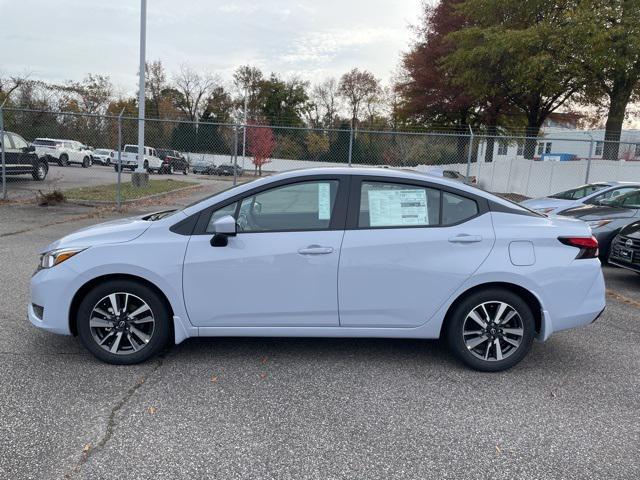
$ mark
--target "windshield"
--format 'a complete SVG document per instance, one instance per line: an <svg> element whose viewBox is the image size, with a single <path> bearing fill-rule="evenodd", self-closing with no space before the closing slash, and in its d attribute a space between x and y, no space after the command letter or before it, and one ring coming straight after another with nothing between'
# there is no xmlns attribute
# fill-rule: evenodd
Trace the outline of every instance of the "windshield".
<svg viewBox="0 0 640 480"><path fill-rule="evenodd" d="M567 200L578 200L610 186L607 184L589 184L555 194L550 196L550 198L562 199Z"/></svg>
<svg viewBox="0 0 640 480"><path fill-rule="evenodd" d="M622 195L611 201L606 205L621 208L636 208L640 209L640 190L636 190L623 195Z"/></svg>
<svg viewBox="0 0 640 480"><path fill-rule="evenodd" d="M105 155L109 154L109 150L103 149L98 149L94 151L97 154L101 155Z"/></svg>
<svg viewBox="0 0 640 480"><path fill-rule="evenodd" d="M35 139L32 143L33 145L50 146L54 146L58 143L55 141L51 140Z"/></svg>

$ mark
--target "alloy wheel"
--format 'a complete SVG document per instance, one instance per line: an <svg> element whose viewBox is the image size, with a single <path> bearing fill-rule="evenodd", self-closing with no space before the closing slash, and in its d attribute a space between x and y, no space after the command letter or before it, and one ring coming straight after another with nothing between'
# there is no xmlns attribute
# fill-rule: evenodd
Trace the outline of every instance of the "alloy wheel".
<svg viewBox="0 0 640 480"><path fill-rule="evenodd" d="M95 342L103 349L113 354L125 355L137 352L145 348L153 336L155 328L155 317L149 305L139 297L130 293L122 292L116 292L108 295L101 299L93 308L89 319L90 332Z"/></svg>
<svg viewBox="0 0 640 480"><path fill-rule="evenodd" d="M475 357L485 361L502 361L516 352L520 346L524 335L524 325L519 313L513 306L501 301L488 301L474 307L467 315L464 321L462 331L464 343L469 352Z"/></svg>

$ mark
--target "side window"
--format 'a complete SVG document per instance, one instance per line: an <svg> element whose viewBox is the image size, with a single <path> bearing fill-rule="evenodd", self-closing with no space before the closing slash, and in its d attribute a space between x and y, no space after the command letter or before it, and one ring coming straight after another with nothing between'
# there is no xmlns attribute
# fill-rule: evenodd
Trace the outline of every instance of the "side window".
<svg viewBox="0 0 640 480"><path fill-rule="evenodd" d="M508 151L508 145L507 141L503 140L499 140L498 146L497 155L502 156L503 156L507 155Z"/></svg>
<svg viewBox="0 0 640 480"><path fill-rule="evenodd" d="M13 145L9 136L6 132L5 132L2 139L2 142L4 145L5 150L13 149Z"/></svg>
<svg viewBox="0 0 640 480"><path fill-rule="evenodd" d="M15 149L24 149L28 147L28 145L26 141L21 137L17 135L13 134L11 135L10 135Z"/></svg>
<svg viewBox="0 0 640 480"><path fill-rule="evenodd" d="M594 154L597 156L599 156L603 155L604 142L602 141L597 141L595 145L595 150Z"/></svg>
<svg viewBox="0 0 640 480"><path fill-rule="evenodd" d="M235 203L228 205L217 210L213 212L209 221L206 229L206 233L214 233L214 223L219 219L225 216L230 215L235 217L236 210L237 206L237 201Z"/></svg>
<svg viewBox="0 0 640 480"><path fill-rule="evenodd" d="M358 227L363 228L390 227L415 227L435 225L439 225L440 199L440 192L435 189L411 185L381 182L370 182L366 181L362 183Z"/></svg>
<svg viewBox="0 0 640 480"><path fill-rule="evenodd" d="M242 200L238 217L238 231L246 233L256 232L309 230L324 230L329 228L339 184L338 180L327 180L325 181L313 181L297 183L274 188L246 198Z"/></svg>
<svg viewBox="0 0 640 480"><path fill-rule="evenodd" d="M629 192L637 190L637 187L625 187L621 188L615 189L594 197L593 201L597 202L604 199L610 200L608 199L614 199Z"/></svg>
<svg viewBox="0 0 640 480"><path fill-rule="evenodd" d="M478 204L473 200L447 192L443 192L442 221L443 226L455 224L471 218L478 214Z"/></svg>

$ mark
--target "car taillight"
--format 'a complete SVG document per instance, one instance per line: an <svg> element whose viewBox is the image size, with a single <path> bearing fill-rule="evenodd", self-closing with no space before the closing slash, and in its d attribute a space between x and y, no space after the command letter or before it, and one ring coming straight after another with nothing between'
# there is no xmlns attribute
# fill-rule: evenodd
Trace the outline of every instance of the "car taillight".
<svg viewBox="0 0 640 480"><path fill-rule="evenodd" d="M576 259L580 259L597 258L599 254L599 247L598 240L593 236L589 237L559 237L558 240L562 243L569 246L575 247L580 249L580 251L576 257Z"/></svg>

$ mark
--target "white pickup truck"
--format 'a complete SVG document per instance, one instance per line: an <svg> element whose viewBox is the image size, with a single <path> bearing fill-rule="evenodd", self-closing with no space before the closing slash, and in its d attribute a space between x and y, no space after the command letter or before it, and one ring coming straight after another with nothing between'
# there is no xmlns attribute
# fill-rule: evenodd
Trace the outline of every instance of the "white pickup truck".
<svg viewBox="0 0 640 480"><path fill-rule="evenodd" d="M79 142L72 140L44 138L36 138L32 143L38 156L47 158L48 161L58 163L58 165L65 167L72 164L77 164L85 168L92 166L92 151Z"/></svg>
<svg viewBox="0 0 640 480"><path fill-rule="evenodd" d="M144 146L144 154L143 167L150 173L158 173L162 167L162 160L158 157L155 149L147 146ZM122 169L129 169L133 171L138 167L138 145L125 145L121 157ZM118 168L117 158L114 167L117 172Z"/></svg>

